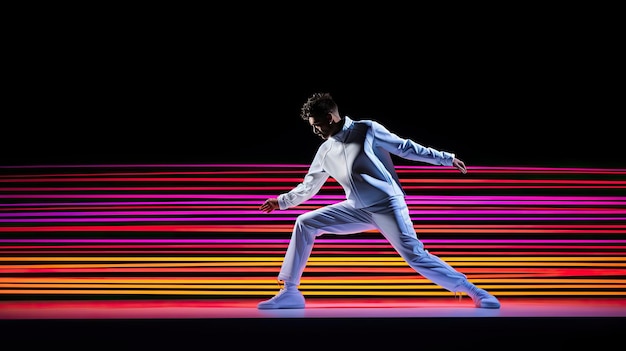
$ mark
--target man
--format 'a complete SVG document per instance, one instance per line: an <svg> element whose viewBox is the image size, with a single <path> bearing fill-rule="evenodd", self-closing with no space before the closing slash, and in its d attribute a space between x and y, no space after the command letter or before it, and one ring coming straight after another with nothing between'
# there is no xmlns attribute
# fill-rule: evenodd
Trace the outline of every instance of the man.
<svg viewBox="0 0 626 351"><path fill-rule="evenodd" d="M423 243L417 238L405 199L405 195L391 159L391 154L410 160L445 166L453 166L463 174L467 172L465 164L453 154L426 147L392 133L379 123L371 120L353 120L347 116L342 117L335 102L329 93L314 93L301 107L301 118L309 122L314 133L325 140L320 146L302 182L290 191L266 200L260 207L261 212L269 213L277 209L283 210L297 206L314 196L329 177L333 177L345 190L346 200L311 211L298 216L278 277L279 284L285 282L277 295L258 304L258 309L299 309L305 307L305 300L298 288L302 274L313 247L315 238L325 233L344 234L358 233L373 229L378 229L406 262L421 275L451 292L467 293L479 308L499 308L500 304L497 298L468 281L467 277L424 249Z"/></svg>

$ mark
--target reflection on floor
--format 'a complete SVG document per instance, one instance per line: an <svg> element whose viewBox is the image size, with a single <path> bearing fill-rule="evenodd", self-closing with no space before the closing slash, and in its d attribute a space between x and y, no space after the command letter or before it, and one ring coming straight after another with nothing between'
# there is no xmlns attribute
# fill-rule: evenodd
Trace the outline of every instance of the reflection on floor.
<svg viewBox="0 0 626 351"><path fill-rule="evenodd" d="M475 308L469 298L460 299L308 299L304 310L286 310L264 311L256 309L257 300L182 300L34 301L0 301L0 326L7 342L12 336L21 346L60 346L64 347L107 346L140 350L160 348L245 349L271 347L282 348L290 343L297 349L315 347L345 349L383 349L396 346L409 347L416 350L424 346L431 346L437 349L512 349L523 348L556 350L561 349L573 350L585 346L595 349L619 341L626 328L626 299L523 299L517 298L501 299L502 308L497 310Z"/></svg>
<svg viewBox="0 0 626 351"><path fill-rule="evenodd" d="M399 318L510 317L626 317L626 299L501 299L502 309L485 309L475 308L470 298L465 297L460 300L448 299L356 299L308 299L306 308L297 310L259 310L255 307L259 300L244 299L238 300L170 300L56 301L26 301L0 302L1 309L0 319L178 319L217 318L221 319L238 318Z"/></svg>

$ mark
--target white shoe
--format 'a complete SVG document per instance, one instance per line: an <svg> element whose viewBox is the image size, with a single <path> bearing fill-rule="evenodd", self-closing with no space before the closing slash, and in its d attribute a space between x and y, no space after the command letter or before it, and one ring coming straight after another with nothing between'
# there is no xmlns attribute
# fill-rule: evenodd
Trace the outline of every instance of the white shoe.
<svg viewBox="0 0 626 351"><path fill-rule="evenodd" d="M303 309L305 306L305 301L304 297L301 292L297 289L281 289L277 295L268 300L260 302L257 307L260 309Z"/></svg>
<svg viewBox="0 0 626 351"><path fill-rule="evenodd" d="M489 293L485 290L477 287L473 284L469 282L466 282L456 287L455 292L464 292L468 294L472 299L476 307L480 308L499 309L500 307L500 303L498 299Z"/></svg>

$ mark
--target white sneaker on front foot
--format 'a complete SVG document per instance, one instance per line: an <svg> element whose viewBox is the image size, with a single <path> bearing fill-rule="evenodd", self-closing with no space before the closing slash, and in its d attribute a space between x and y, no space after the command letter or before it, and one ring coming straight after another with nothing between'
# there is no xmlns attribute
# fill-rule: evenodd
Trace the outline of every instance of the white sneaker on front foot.
<svg viewBox="0 0 626 351"><path fill-rule="evenodd" d="M260 302L257 307L260 309L303 309L305 306L305 301L304 297L300 291L296 289L281 289L277 295L268 300Z"/></svg>
<svg viewBox="0 0 626 351"><path fill-rule="evenodd" d="M485 290L477 287L473 284L469 282L465 282L465 283L458 286L454 291L460 292L464 292L468 294L472 299L476 307L480 308L499 309L500 307L500 303L498 299L489 293Z"/></svg>

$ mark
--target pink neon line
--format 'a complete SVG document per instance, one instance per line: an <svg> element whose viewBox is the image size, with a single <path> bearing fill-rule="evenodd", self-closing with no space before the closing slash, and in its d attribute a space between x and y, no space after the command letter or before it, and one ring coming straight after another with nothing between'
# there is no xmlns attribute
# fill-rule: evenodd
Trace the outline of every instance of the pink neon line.
<svg viewBox="0 0 626 351"><path fill-rule="evenodd" d="M106 244L94 243L89 245L67 245L65 244L56 246L44 245L14 245L0 246L0 250L12 251L50 249L54 249L59 248L77 250L98 248L99 249L179 249L235 249L250 248L254 249L271 248L285 248L284 243L248 244L249 243L229 244L142 244ZM478 248L501 249L519 250L522 249L559 249L564 250L568 249L587 250L607 250L624 249L624 246L618 245L521 245L501 245L488 243L486 244L466 244L462 245L452 244L429 244L428 249L466 249L466 250ZM316 243L314 249L353 249L376 248L392 249L391 244L387 243L372 244Z"/></svg>
<svg viewBox="0 0 626 351"><path fill-rule="evenodd" d="M129 217L107 218L44 218L12 219L0 219L0 223L59 223L68 222L72 223L95 222L167 222L171 221L180 222L196 222L203 221L207 222L226 221L260 221L264 222L295 221L297 217L275 216L270 217L170 217L166 218L158 217ZM625 221L626 217L585 217L573 216L571 217L418 217L414 220L423 221Z"/></svg>
<svg viewBox="0 0 626 351"><path fill-rule="evenodd" d="M205 187L111 187L95 188L83 187L61 188L0 188L0 191L102 191L106 190L111 191L148 191L228 191L232 190L239 191L278 191L282 192L290 190L292 186L287 185L283 186L227 186ZM471 189L613 189L625 189L626 185L570 185L566 186L552 185L482 185L474 184L472 185L453 185L441 186L437 185L433 186L423 185L405 185L404 190L416 190L435 189L448 190ZM327 185L324 190L341 190L340 186Z"/></svg>
<svg viewBox="0 0 626 351"><path fill-rule="evenodd" d="M250 244L240 243L238 244L132 244L102 244L80 245L69 245L65 244L57 246L43 245L10 245L4 246L0 245L0 250L15 251L24 252L20 250L48 250L53 251L58 248L69 249L97 249L101 250L116 249L228 249L232 248L247 249L276 248L284 248L284 243ZM458 245L452 244L429 244L429 250L438 249L509 249L513 250L526 249L535 249L540 250L560 248L561 249L577 249L582 250L619 250L626 249L624 245L531 245L469 244ZM336 248L349 249L376 248L393 250L392 246L388 243L380 244L361 243L361 244L316 243L314 250L321 249ZM621 250L619 253L624 254Z"/></svg>
<svg viewBox="0 0 626 351"><path fill-rule="evenodd" d="M15 254L53 254L58 255L77 254L81 255L94 254L145 254L196 255L200 254L223 255L239 255L260 254L283 255L285 251L285 246L278 246L273 248L267 247L260 250L248 249L243 248L238 250L222 250L218 248L214 248L205 250L161 250L152 248L144 250L82 250L78 251L74 250L65 250L60 248L43 250L0 250L0 254L8 255ZM455 251L433 250L432 248L428 251L437 255L491 256L495 255L508 256L530 256L534 257L549 256L556 256L577 255L592 256L623 255L623 251L523 251L519 250L507 251L479 251L475 250L467 251ZM360 250L356 252L352 250L338 250L341 248L334 248L334 250L323 249L325 250L315 249L316 254L329 255L344 255L352 257L390 254L391 250Z"/></svg>
<svg viewBox="0 0 626 351"><path fill-rule="evenodd" d="M222 175L265 174L269 175L278 174L282 175L287 174L295 174L303 176L307 173L300 170L257 170L235 171L183 171L170 171L166 172L162 171L125 172L86 173L73 173L70 175L77 177L115 176L127 176L150 175L154 176L165 175L214 175L218 174ZM5 175L0 175L3 178L37 178L60 177L67 177L68 173L51 173L43 174L39 173L37 174L27 174Z"/></svg>
<svg viewBox="0 0 626 351"><path fill-rule="evenodd" d="M76 238L70 239L36 239L32 238L18 239L12 239L0 238L0 243L288 243L290 239L184 239L80 239ZM626 240L612 239L510 239L421 239L425 243L506 243L510 244L517 243L533 243L544 244L548 243L563 244L574 244L583 243L600 244L604 243L609 244L626 244ZM318 238L315 243L389 243L384 239L337 239L339 238L328 239Z"/></svg>
<svg viewBox="0 0 626 351"><path fill-rule="evenodd" d="M622 196L452 196L406 195L407 202L414 200L420 203L427 201L446 201L440 203L449 204L455 201L511 201L511 203L517 203L517 201L533 201L539 204L549 200L556 201L576 201L580 200L585 201L599 200L604 201L614 200L621 201L626 201L626 197ZM214 199L265 199L277 194L168 194L57 194L53 195L43 194L37 195L0 195L0 198L160 198L164 199L175 198L191 198ZM345 199L344 195L316 195L312 199L341 200Z"/></svg>
<svg viewBox="0 0 626 351"><path fill-rule="evenodd" d="M187 168L210 167L222 167L226 168L230 167L241 168L261 168L265 167L270 168L308 168L310 165L300 164L110 164L66 165L56 165L52 164L50 165L18 165L0 166L0 169L28 169L51 168Z"/></svg>
<svg viewBox="0 0 626 351"><path fill-rule="evenodd" d="M305 164L242 164L235 164L94 164L72 165L56 165L52 164L46 165L16 165L0 166L0 169L26 169L57 168L154 168L201 168L206 167L229 168L297 168L308 169L309 165ZM581 171L595 170L602 171L606 170L611 171L626 171L626 169L618 168L606 168L564 167L533 167L511 166L477 166L470 166L468 170L490 170L494 172L505 170L516 170L537 171L552 170L561 171L572 171L576 172ZM397 169L425 169L453 171L457 170L449 170L440 166L408 165L397 165Z"/></svg>
<svg viewBox="0 0 626 351"><path fill-rule="evenodd" d="M105 179L116 179L109 177L132 176L157 176L170 175L181 176L174 178L184 180L186 175L227 175L231 176L236 175L268 175L262 178L268 181L283 178L273 178L273 175L278 175L292 174L297 176L287 179L301 179L307 172L290 170L273 171L261 170L256 170L252 171L223 171L201 172L120 172L94 173L73 173L72 176L84 178L95 177L108 177ZM18 174L16 175L0 175L0 178L17 179L36 179L44 181L49 178L66 178L69 174ZM398 170L399 173L407 176L400 179L401 182L408 183L412 182L410 176L414 174L431 174L448 173L448 172L425 170ZM580 170L574 174L590 174L621 175L626 174L626 172L612 171L586 171ZM525 172L532 174L569 174L565 172L553 171L543 171L539 172ZM472 182L477 180L470 178L468 179L458 179L457 182ZM472 173L485 174L492 174L495 172L489 171L475 171ZM519 174L519 170L507 172L496 172L500 174L510 173ZM439 178L431 179L430 180L437 183L443 180ZM535 180L538 182L547 182L556 180ZM506 180L510 182L519 180L524 182L524 179L517 179L513 180ZM491 180L478 179L479 181L490 182ZM423 180L420 178L418 182L430 181L428 179ZM334 179L329 179L329 182L335 182ZM573 183L577 180L571 180ZM233 178L236 179L244 179L242 178Z"/></svg>
<svg viewBox="0 0 626 351"><path fill-rule="evenodd" d="M153 205L157 206L174 205L227 205L231 206L236 205L249 205L258 206L261 200L240 201L242 200L226 200L224 201L137 201L118 202L114 201L106 202L58 202L36 203L16 203L12 204L0 203L0 207L9 207L9 209L14 207L37 206L51 207L62 206L95 206L128 205ZM482 202L478 201L449 201L443 200L439 201L417 200L408 199L406 203L410 206L439 205L451 206L454 205L474 205L481 206L512 205L521 206L538 205L543 206L550 205L567 206L565 205L590 206L605 206L614 205L621 206L626 205L626 203L621 201L520 201L486 201ZM322 200L314 198L301 206L312 206L329 203L334 200ZM264 195L260 198L266 198Z"/></svg>
<svg viewBox="0 0 626 351"><path fill-rule="evenodd" d="M24 183L45 182L49 183L56 182L160 182L217 182L240 183L282 183L295 184L301 181L302 177L282 178L258 177L98 177L68 177L62 178L42 178L32 179L18 178L12 179L0 178L0 182L7 183ZM479 184L480 183L497 183L516 184L520 183L539 184L625 184L626 181L604 180L566 180L560 179L546 180L524 179L474 179L470 178L466 179L431 179L422 178L418 179L403 179L402 182L407 184L414 183L426 184L433 183L440 184L463 183ZM329 179L327 183L336 183L335 179Z"/></svg>
<svg viewBox="0 0 626 351"><path fill-rule="evenodd" d="M236 181L245 182L261 182L266 183L270 181L268 177L244 178L238 178L226 177L222 178L214 177L129 177L125 178L119 177L115 178L111 177L92 178L74 177L68 177L64 178L30 179L25 179L21 178L17 179L8 179L0 178L0 182L20 183L43 182L106 182L104 181L113 182L232 182ZM301 178L297 178L280 178L272 179L272 182L291 183L296 183L302 180Z"/></svg>
<svg viewBox="0 0 626 351"><path fill-rule="evenodd" d="M480 169L476 167L469 167L468 169L470 174L513 174L517 175L522 174L604 174L617 175L626 174L626 170L618 169L598 169L586 168L574 169L576 168L562 169L557 168L551 169L502 169L495 167L484 167ZM405 174L436 173L451 173L449 172L442 172L441 170L431 169L408 169L397 166L396 169L398 174ZM458 171L454 170L451 172L454 173Z"/></svg>
<svg viewBox="0 0 626 351"><path fill-rule="evenodd" d="M185 210L188 211L209 211L219 206L205 205L181 205L171 206L166 203L161 203L158 205L144 205L146 206L132 205L83 206L79 203L74 203L70 206L57 206L59 205L28 207L22 206L16 209L30 213L37 211L46 211L42 213L56 213L52 211L68 210L79 210L83 211L90 210L101 210L107 213L111 213L108 211L133 210L132 212L139 210L153 210L157 212L168 210L177 211ZM529 211L572 211L578 213L581 211L590 211L597 212L614 211L609 209L594 207L578 207L572 208L564 206L563 207L547 206L528 206L508 206L508 211L518 211L522 210ZM218 207L224 209L230 208L240 211L253 211L258 213L259 203L255 202L254 204L222 204ZM410 205L409 208L412 211L422 208L427 208L423 211L428 211L445 210L445 208L454 208L454 206L436 206ZM484 205L480 206L467 206L457 211L465 211L469 210L476 211L486 211L498 207L491 205L487 206ZM307 211L315 206L307 205L302 205L297 207ZM0 211L15 211L16 208L0 208ZM72 211L71 213L76 213L76 211ZM22 212L13 212L17 214Z"/></svg>
<svg viewBox="0 0 626 351"><path fill-rule="evenodd" d="M83 177L106 176L116 176L153 175L212 175L221 174L225 175L258 174L296 174L304 176L307 170L262 170L258 168L250 167L251 170L242 171L238 170L200 171L166 171L122 172L90 173L72 173L72 176ZM595 169L589 168L567 169L516 169L506 170L495 167L478 169L475 167L470 167L471 174L518 174L522 173L539 174L606 174L615 175L626 174L626 170L614 169ZM426 174L455 173L458 171L445 168L410 168L398 166L396 171L400 174L417 174L424 173ZM46 174L29 174L7 175L0 175L0 178L35 178L58 177L67 177L69 174L61 173L50 173Z"/></svg>
<svg viewBox="0 0 626 351"><path fill-rule="evenodd" d="M132 211L55 211L33 212L5 213L0 213L0 217L37 217L44 216L48 217L57 216L77 217L84 216L124 216L128 215L143 216L167 216L206 215L237 215L246 216L259 214L259 209L252 210L184 210ZM479 215L514 214L563 214L576 214L574 215L585 214L589 215L598 214L606 215L617 214L626 214L626 209L595 209L591 210L579 209L560 209L540 210L518 209L508 209L506 210L410 210L410 215L426 215L430 214L447 215L445 214L453 215L462 214L469 215L474 214ZM306 212L309 210L283 210L277 214L284 215L298 215Z"/></svg>
<svg viewBox="0 0 626 351"><path fill-rule="evenodd" d="M160 205L158 206L167 205L255 205L259 205L259 200L254 200L252 201L169 201L165 202L155 201L139 201L117 202L112 201L110 202L54 202L32 203L18 203L12 204L0 203L0 207L10 207L33 206L91 206L128 205Z"/></svg>

